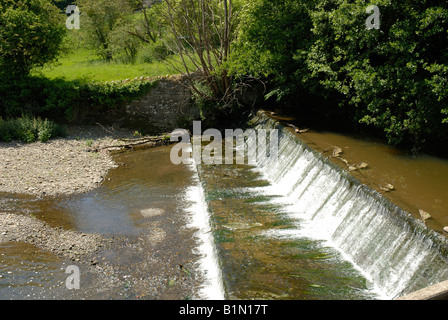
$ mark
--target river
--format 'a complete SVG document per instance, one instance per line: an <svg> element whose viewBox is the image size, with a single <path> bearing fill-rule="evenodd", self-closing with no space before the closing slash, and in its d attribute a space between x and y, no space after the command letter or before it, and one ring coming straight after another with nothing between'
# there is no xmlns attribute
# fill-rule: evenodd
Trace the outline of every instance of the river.
<svg viewBox="0 0 448 320"><path fill-rule="evenodd" d="M297 135L288 125L289 119L282 119L284 127L262 116L252 123L258 128L280 128L279 162L272 164L260 159L256 164L208 165L191 161L184 165L174 165L170 160L170 146L116 155L114 160L121 165L109 173L102 186L86 194L44 199L5 194L1 195L2 210L30 214L55 228L66 228L85 233L99 233L117 241L119 245L105 248L98 253L93 264L65 260L27 244L11 243L1 245L0 286L0 299L225 299L340 300L393 299L409 292L448 279L445 236L441 229L448 224L447 216L448 164L445 160L427 156L412 157L378 142L335 133L311 130ZM67 290L65 269L72 264L81 266L81 289ZM430 213L431 218L424 222L419 221L419 209ZM352 171L349 166L362 163L366 164ZM381 189L389 184L394 188Z"/></svg>

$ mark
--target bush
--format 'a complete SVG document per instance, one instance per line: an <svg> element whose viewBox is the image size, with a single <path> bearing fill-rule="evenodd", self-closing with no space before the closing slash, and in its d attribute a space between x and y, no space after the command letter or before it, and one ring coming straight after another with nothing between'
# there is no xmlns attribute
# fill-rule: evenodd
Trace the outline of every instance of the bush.
<svg viewBox="0 0 448 320"><path fill-rule="evenodd" d="M41 118L34 118L27 116L23 116L19 118L4 120L0 117L0 141L7 142L14 140L18 140L26 143L30 143L38 141L42 142L46 142L52 138L60 136L65 136L65 132L64 128L46 119L42 120Z"/></svg>
<svg viewBox="0 0 448 320"><path fill-rule="evenodd" d="M155 81L140 81L95 83L82 83L78 81L68 81L60 79L50 80L46 78L34 77L28 77L26 78L16 79L9 81L0 81L0 116L7 118L17 118L24 114L32 115L36 117L47 118L58 123L69 122L73 117L75 107L80 105L92 107L103 106L112 109L126 102L134 99L147 92L155 85Z"/></svg>
<svg viewBox="0 0 448 320"><path fill-rule="evenodd" d="M80 85L76 90L78 90L79 100L80 101L87 103L92 106L107 106L111 108L136 98L147 92L152 88L153 88L156 82L152 81L142 81L138 80L136 81L120 82L122 81L100 83L98 82L93 82Z"/></svg>
<svg viewBox="0 0 448 320"><path fill-rule="evenodd" d="M349 119L354 126L378 129L390 144L404 146L415 150L435 147L437 143L448 142L448 50L448 2L432 0L408 0L402 1L380 0L375 3L381 11L381 29L366 29L366 20L371 14L366 11L368 4L363 0L330 0L308 1L282 0L253 0L246 8L239 38L231 66L237 75L251 74L270 81L272 92L278 97L303 102L294 106L328 115L334 113ZM327 99L325 104L304 102L301 98L308 94ZM331 103L339 107L336 112L327 108Z"/></svg>
<svg viewBox="0 0 448 320"><path fill-rule="evenodd" d="M33 77L12 79L8 81L0 81L0 116L8 118L17 118L24 114L28 114L44 118L60 121L70 118L75 101L78 94L76 89L79 84L60 80L50 80L45 78Z"/></svg>
<svg viewBox="0 0 448 320"><path fill-rule="evenodd" d="M23 0L19 1L11 0L1 0L0 5L0 75L4 78L8 77L13 78L27 76L32 68L42 66L56 58L61 49L63 38L66 31L63 21L63 16L50 0Z"/></svg>

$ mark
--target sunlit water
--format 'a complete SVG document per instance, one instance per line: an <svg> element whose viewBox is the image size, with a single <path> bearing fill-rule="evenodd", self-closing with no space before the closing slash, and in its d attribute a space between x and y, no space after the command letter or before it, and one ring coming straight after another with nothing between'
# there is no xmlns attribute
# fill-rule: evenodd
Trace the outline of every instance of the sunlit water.
<svg viewBox="0 0 448 320"><path fill-rule="evenodd" d="M1 195L2 211L31 213L51 226L68 228L87 233L98 233L108 236L138 237L149 233L151 224L156 226L163 236L156 248L162 252L180 254L186 260L192 260L205 280L197 293L202 299L293 299L308 300L331 299L392 299L420 288L448 279L448 264L444 253L445 243L438 234L417 222L406 212L359 182L326 159L313 151L285 130L281 129L278 162L271 163L258 156L256 165L207 165L192 160L184 165L173 165L169 158L171 147L166 147L119 155L115 158L122 165L110 172L102 186L86 194L52 199L36 199L24 196ZM27 244L8 243L0 246L0 299L123 298L120 292L101 290L97 287L84 294L68 292L65 283L67 276L65 269L71 263ZM271 128L277 124L262 118L257 128ZM131 265L134 261L118 256L122 263ZM101 286L101 279L85 279ZM438 204L443 204L446 199L439 199Z"/></svg>

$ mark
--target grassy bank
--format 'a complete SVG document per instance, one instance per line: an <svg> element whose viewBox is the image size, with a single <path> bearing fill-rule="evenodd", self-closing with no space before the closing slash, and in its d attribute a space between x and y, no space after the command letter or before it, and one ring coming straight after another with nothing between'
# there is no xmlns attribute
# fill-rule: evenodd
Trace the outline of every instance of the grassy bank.
<svg viewBox="0 0 448 320"><path fill-rule="evenodd" d="M54 79L61 78L69 81L78 80L85 82L99 81L100 82L121 80L128 79L132 79L143 76L149 77L172 74L178 74L176 68L171 66L172 63L180 68L181 60L177 57L171 57L166 61L143 62L144 58L134 63L128 63L117 61L108 62L100 59L91 50L81 48L72 51L61 56L54 64L41 68L33 70L33 74L45 77L49 79Z"/></svg>

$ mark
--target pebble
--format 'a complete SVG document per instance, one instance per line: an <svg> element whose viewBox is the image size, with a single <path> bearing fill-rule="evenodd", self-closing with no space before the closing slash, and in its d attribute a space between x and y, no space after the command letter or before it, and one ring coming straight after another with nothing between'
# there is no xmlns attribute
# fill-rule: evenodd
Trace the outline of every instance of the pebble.
<svg viewBox="0 0 448 320"><path fill-rule="evenodd" d="M446 227L444 227L443 230L445 233L448 233L448 226Z"/></svg>

